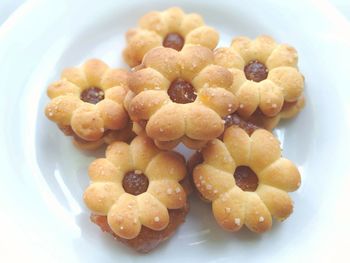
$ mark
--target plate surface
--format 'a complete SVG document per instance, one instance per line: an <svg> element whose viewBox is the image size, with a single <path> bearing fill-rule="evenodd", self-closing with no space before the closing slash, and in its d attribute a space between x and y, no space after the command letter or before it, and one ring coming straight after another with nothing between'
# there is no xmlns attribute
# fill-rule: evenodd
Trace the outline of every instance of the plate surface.
<svg viewBox="0 0 350 263"><path fill-rule="evenodd" d="M349 247L350 217L348 203L350 199L349 154L349 97L350 25L327 1L263 1L249 1L248 5L240 1L164 1L158 0L118 2L114 1L53 1L27 1L0 29L0 124L1 163L0 204L2 215L0 222L0 262L11 262L21 260L41 262L164 262L190 261L196 262L296 262L326 261L330 259L336 262L345 261ZM151 10L160 10L176 5L182 7L187 12L197 12L203 15L208 24L217 28L221 34L220 46L227 46L233 36L242 35L253 37L262 34L272 35L277 41L289 43L296 47L300 56L299 66L306 79L307 106L297 118L281 124L275 133L282 142L284 156L294 161L302 173L302 187L292 195L295 203L295 212L282 224L275 222L272 231L260 236L245 230L235 234L223 232L216 224L212 216L209 205L201 203L194 195L191 199L192 208L186 222L171 240L148 255L140 255L133 252L102 232L89 221L89 213L82 201L82 194L89 181L86 175L88 163L103 153L89 154L75 150L68 138L63 136L54 125L45 118L43 110L48 100L45 92L48 84L58 78L61 70L68 66L78 65L88 58L97 57L116 67L125 66L120 55L125 44L123 35L127 29L134 26L141 15Z"/></svg>

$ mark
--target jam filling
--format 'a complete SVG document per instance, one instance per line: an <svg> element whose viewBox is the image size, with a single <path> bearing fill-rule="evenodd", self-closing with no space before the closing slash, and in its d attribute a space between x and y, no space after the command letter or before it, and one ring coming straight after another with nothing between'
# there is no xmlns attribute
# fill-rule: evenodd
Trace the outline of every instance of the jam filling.
<svg viewBox="0 0 350 263"><path fill-rule="evenodd" d="M133 195L138 195L143 193L146 192L149 184L148 178L141 172L133 171L129 171L131 172L126 173L123 179L122 184L125 191L126 192Z"/></svg>
<svg viewBox="0 0 350 263"><path fill-rule="evenodd" d="M268 75L268 70L264 64L256 60L252 60L246 65L244 69L245 75L248 80L253 80L251 81L259 82L266 79Z"/></svg>
<svg viewBox="0 0 350 263"><path fill-rule="evenodd" d="M171 100L176 103L183 104L194 102L197 96L195 90L192 85L188 82L184 80L180 79L175 79L171 84L167 92Z"/></svg>
<svg viewBox="0 0 350 263"><path fill-rule="evenodd" d="M180 51L184 45L184 38L180 35L176 33L170 33L164 38L163 42L163 46L169 48L176 49L174 50Z"/></svg>
<svg viewBox="0 0 350 263"><path fill-rule="evenodd" d="M101 89L97 87L90 87L86 89L81 93L80 97L82 101L93 104L97 104L99 102L104 99L104 91Z"/></svg>
<svg viewBox="0 0 350 263"><path fill-rule="evenodd" d="M234 176L236 184L239 187L244 191L248 191L252 192L256 190L258 186L259 182L258 178L254 171L252 171L249 167L245 166L240 166L236 168L236 169L233 176Z"/></svg>
<svg viewBox="0 0 350 263"><path fill-rule="evenodd" d="M223 118L223 119L225 122L225 128L227 128L233 125L236 125L243 129L250 135L256 130L260 127L250 122L243 120L241 117L234 113L235 114L228 115Z"/></svg>

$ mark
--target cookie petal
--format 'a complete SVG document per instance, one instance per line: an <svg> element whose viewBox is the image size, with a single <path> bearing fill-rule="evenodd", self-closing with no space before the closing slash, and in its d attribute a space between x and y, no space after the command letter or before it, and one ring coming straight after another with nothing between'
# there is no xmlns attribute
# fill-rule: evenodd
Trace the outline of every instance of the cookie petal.
<svg viewBox="0 0 350 263"><path fill-rule="evenodd" d="M118 184L111 182L97 182L91 184L85 191L83 196L85 204L87 205L89 209L95 213L102 215L107 215L110 208L118 199L124 192L123 188Z"/></svg>
<svg viewBox="0 0 350 263"><path fill-rule="evenodd" d="M234 187L228 192L222 195L217 199L213 202L212 207L213 213L216 220L219 225L224 229L230 231L236 231L240 230L244 223L245 219L245 196L243 191L237 187Z"/></svg>
<svg viewBox="0 0 350 263"><path fill-rule="evenodd" d="M143 60L143 64L147 67L155 69L159 72L170 81L172 81L179 76L180 72L180 56L178 52L173 49L169 48L158 47L160 48L155 48L149 51L145 56Z"/></svg>
<svg viewBox="0 0 350 263"><path fill-rule="evenodd" d="M138 199L134 196L126 193L125 192L111 208L108 213L108 218L107 216L108 223L111 228L115 234L123 238L127 239L131 239L137 237L141 230L141 223L139 217L139 210L137 200Z"/></svg>
<svg viewBox="0 0 350 263"><path fill-rule="evenodd" d="M113 163L115 167L119 169L123 175L128 172L134 170L133 167L132 159L130 155L130 152L129 145L123 142L113 142L115 143L109 145L106 150L106 157L109 161Z"/></svg>
<svg viewBox="0 0 350 263"><path fill-rule="evenodd" d="M300 174L296 166L289 160L284 158L280 158L262 171L259 175L259 180L261 183L270 185L275 187L289 192L294 191L300 186L301 179Z"/></svg>
<svg viewBox="0 0 350 263"><path fill-rule="evenodd" d="M186 166L185 161L183 156L175 152L162 152L151 160L146 169L145 173L151 182L152 180L169 179L177 181L182 180L186 175L187 171L186 170Z"/></svg>
<svg viewBox="0 0 350 263"><path fill-rule="evenodd" d="M207 145L201 152L205 162L207 164L232 174L236 168L236 165L225 145L223 142L217 139L213 139L215 140L210 141Z"/></svg>
<svg viewBox="0 0 350 263"><path fill-rule="evenodd" d="M129 74L126 70L118 69L107 69L101 79L101 88L105 90L113 87L118 86L127 87L128 76Z"/></svg>
<svg viewBox="0 0 350 263"><path fill-rule="evenodd" d="M214 54L215 64L228 68L234 68L239 69L243 71L244 70L245 62L238 52L231 48L219 48L215 49Z"/></svg>
<svg viewBox="0 0 350 263"><path fill-rule="evenodd" d="M292 67L278 67L270 71L268 75L268 79L274 82L277 86L281 87L284 98L286 101L291 102L296 101L301 95L303 91L304 87L304 79L303 77L297 69Z"/></svg>
<svg viewBox="0 0 350 263"><path fill-rule="evenodd" d="M209 48L209 49L213 49L217 46L219 38L219 35L217 31L210 27L206 26L202 26L193 30L187 34L185 44L198 45Z"/></svg>
<svg viewBox="0 0 350 263"><path fill-rule="evenodd" d="M88 169L88 173L91 181L98 182L104 182L111 181L109 182L119 183L122 181L123 175L120 170L115 167L110 161L104 158L100 158L95 160L90 164L90 165Z"/></svg>
<svg viewBox="0 0 350 263"><path fill-rule="evenodd" d="M197 14L193 13L191 14L189 14L183 17L182 22L180 27L179 32L181 35L185 36L190 32L196 28L200 27L200 26L204 25L204 22L201 16Z"/></svg>
<svg viewBox="0 0 350 263"><path fill-rule="evenodd" d="M96 59L92 59L85 62L82 68L85 74L88 83L90 87L101 87L101 81L104 74L109 68L107 64L106 65L103 61Z"/></svg>
<svg viewBox="0 0 350 263"><path fill-rule="evenodd" d="M233 82L233 78L231 73L225 68L220 66L214 65L210 65L206 67L192 80L192 86L193 84L195 88L198 92L201 88L207 88L211 87L216 88L216 87L225 89L229 89Z"/></svg>
<svg viewBox="0 0 350 263"><path fill-rule="evenodd" d="M254 131L251 137L251 145L249 166L253 169L255 173L259 176L259 172L280 158L281 154L280 143L271 133L267 131L262 129L257 129L259 130Z"/></svg>
<svg viewBox="0 0 350 263"><path fill-rule="evenodd" d="M238 127L232 126L225 131L223 141L231 155L235 161L237 166L239 166L243 165L247 166L249 162L250 156L251 140L248 134L242 129Z"/></svg>
<svg viewBox="0 0 350 263"><path fill-rule="evenodd" d="M52 99L59 96L64 95L69 95L67 94L78 97L80 96L81 88L79 87L73 83L68 81L68 80L63 79L51 84L48 88L47 93L48 96Z"/></svg>
<svg viewBox="0 0 350 263"><path fill-rule="evenodd" d="M105 99L108 99L113 101L123 106L124 100L128 91L125 87L119 86L114 86L116 87L109 88L106 90L105 91Z"/></svg>
<svg viewBox="0 0 350 263"><path fill-rule="evenodd" d="M268 68L270 70L274 68L284 66L297 67L298 59L298 55L296 49L291 46L284 44L280 45L278 45L273 51L266 61L266 65Z"/></svg>
<svg viewBox="0 0 350 263"><path fill-rule="evenodd" d="M131 119L136 121L141 120L147 120L151 118L151 116L155 114L157 110L158 110L166 103L170 101L168 94L165 91L147 90L140 93L133 98L130 103L128 107L129 112Z"/></svg>
<svg viewBox="0 0 350 263"><path fill-rule="evenodd" d="M230 92L225 89L221 88L204 88L199 91L198 96L199 100L204 104L215 111L216 112L222 117L226 116L236 111L236 110L238 106L238 99Z"/></svg>
<svg viewBox="0 0 350 263"><path fill-rule="evenodd" d="M277 219L281 221L287 218L293 211L293 203L291 199L287 193L286 192L271 186L263 185L259 185L259 186L256 192L260 197L267 207L272 215Z"/></svg>
<svg viewBox="0 0 350 263"><path fill-rule="evenodd" d="M170 82L159 72L154 69L150 68L146 68L131 73L131 76L128 83L129 83L129 87L131 91L135 92L137 94L143 91L148 90L166 90L169 88Z"/></svg>
<svg viewBox="0 0 350 263"><path fill-rule="evenodd" d="M201 46L186 46L185 44L185 46L180 53L181 55L181 77L185 79L186 81L190 81L203 69L208 65L213 64L214 60L213 52L209 49L205 47Z"/></svg>
<svg viewBox="0 0 350 263"><path fill-rule="evenodd" d="M238 100L240 104L238 109L238 113L243 117L247 117L253 114L257 108L259 104L260 100L259 95L259 83L252 81L245 81L240 87L237 92L236 95Z"/></svg>
<svg viewBox="0 0 350 263"><path fill-rule="evenodd" d="M73 112L71 120L71 126L75 133L80 137L85 140L90 141L94 141L99 139L103 136L104 130L104 122L96 106L88 103L85 103L82 105Z"/></svg>
<svg viewBox="0 0 350 263"><path fill-rule="evenodd" d="M161 141L168 141L175 140L180 138L184 135L185 131L184 108L177 104L173 103L168 103L170 104L165 105L159 109L156 113L152 115L147 124L146 129L147 135L154 139Z"/></svg>
<svg viewBox="0 0 350 263"><path fill-rule="evenodd" d="M162 13L163 20L164 22L167 26L167 31L170 32L179 32L179 31L183 17L184 17L184 13L180 8L176 7L173 7L166 10Z"/></svg>
<svg viewBox="0 0 350 263"><path fill-rule="evenodd" d="M64 69L61 75L61 78L62 80L66 80L74 84L82 89L82 90L90 86L86 78L85 74L83 70L79 68L67 68L65 69Z"/></svg>
<svg viewBox="0 0 350 263"><path fill-rule="evenodd" d="M166 35L168 31L168 27L167 22L166 24L164 20L164 16L161 12L153 11L146 14L142 17L141 17L139 21L139 25L141 28L156 32L157 34L161 36L165 36Z"/></svg>
<svg viewBox="0 0 350 263"><path fill-rule="evenodd" d="M162 204L159 200L149 193L145 192L146 193L141 194L136 197L138 203L140 220L143 225L153 230L159 231L165 228L169 223L169 216L168 211L164 204Z"/></svg>
<svg viewBox="0 0 350 263"><path fill-rule="evenodd" d="M149 138L145 136L138 136L131 142L130 147L130 152L133 162L133 166L138 170L145 171L150 161L160 152L154 144L152 140Z"/></svg>
<svg viewBox="0 0 350 263"><path fill-rule="evenodd" d="M233 178L233 174L214 167L210 165L206 164L201 164L196 166L193 172L193 177L195 185L199 192L203 195L205 199L210 200L214 200L224 193L228 191L235 186L234 180Z"/></svg>
<svg viewBox="0 0 350 263"><path fill-rule="evenodd" d="M45 110L45 115L51 120L55 122L60 125L67 126L69 126L71 121L72 115L75 110L82 105L82 103L80 99L75 96L70 95L66 95L64 96L59 96L53 99L47 106Z"/></svg>
<svg viewBox="0 0 350 263"><path fill-rule="evenodd" d="M262 112L267 116L272 117L278 114L281 110L283 105L284 99L283 94L280 87L275 85L273 81L267 80L265 80L259 83L260 100L259 107Z"/></svg>
<svg viewBox="0 0 350 263"><path fill-rule="evenodd" d="M265 232L271 228L272 224L272 220L271 215L268 209L256 193L250 192L245 192L245 224L250 230L254 232L259 233Z"/></svg>
<svg viewBox="0 0 350 263"><path fill-rule="evenodd" d="M199 140L210 140L220 136L224 129L224 123L220 116L213 110L207 107L198 104L196 107L190 107L186 108L186 135L192 139Z"/></svg>
<svg viewBox="0 0 350 263"><path fill-rule="evenodd" d="M169 209L178 209L183 207L186 203L186 194L184 190L181 185L177 182L173 180L152 180L150 183L147 191L157 198L159 200Z"/></svg>
<svg viewBox="0 0 350 263"><path fill-rule="evenodd" d="M126 62L129 66L134 67L142 63L142 61L146 53L153 48L158 47L162 45L162 37L155 32L141 29L129 30L126 35L128 43L127 47L123 51L123 57Z"/></svg>
<svg viewBox="0 0 350 263"><path fill-rule="evenodd" d="M108 99L104 99L96 105L99 110L104 123L104 128L109 129L116 130L125 127L128 121L128 117L126 112L123 107L119 104L113 101Z"/></svg>

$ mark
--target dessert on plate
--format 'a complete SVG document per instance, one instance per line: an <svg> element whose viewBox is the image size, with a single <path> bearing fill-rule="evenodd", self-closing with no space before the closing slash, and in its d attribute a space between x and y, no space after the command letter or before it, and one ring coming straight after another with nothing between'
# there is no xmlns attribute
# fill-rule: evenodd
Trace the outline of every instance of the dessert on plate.
<svg viewBox="0 0 350 263"><path fill-rule="evenodd" d="M234 125L225 130L223 140L215 139L210 142L201 150L202 162L193 168L193 178L195 186L204 199L212 203L212 208L215 219L222 228L229 231L239 231L244 224L253 232L261 233L270 229L272 224L272 217L281 221L287 218L293 212L293 203L287 192L295 191L300 185L300 175L296 166L290 161L282 157L279 141L269 132L263 129L256 129L250 135L243 129Z"/></svg>
<svg viewBox="0 0 350 263"><path fill-rule="evenodd" d="M99 59L90 59L84 63L81 67L72 68L68 68L63 71L60 80L51 84L47 89L47 93L51 100L46 107L45 113L48 118L57 124L64 134L72 136L74 144L80 148L85 149L94 149L105 143L111 143L114 138L125 140L131 139L132 135L131 128L128 115L124 108L123 104L124 98L127 92L127 80L129 72L125 70L111 68Z"/></svg>
<svg viewBox="0 0 350 263"><path fill-rule="evenodd" d="M298 69L298 58L297 51L290 45L276 43L273 38L266 36L260 36L253 40L246 37L237 37L233 39L230 47L219 48L214 51L216 64L226 67L232 72L235 80L232 85L232 90L239 100L238 114L242 117L266 129L271 130L277 125L280 119L293 117L303 108L305 100L303 95L304 85L304 78Z"/></svg>
<svg viewBox="0 0 350 263"><path fill-rule="evenodd" d="M205 47L187 45L180 51L164 47L154 48L146 54L140 67L129 75L129 92L125 100L125 104L131 119L144 129L147 136L153 139L158 147L165 149L171 149L181 142L190 148L197 149L202 147L208 141L221 135L224 129L224 122L222 118L235 111L239 105L237 99L230 89L233 81L232 74L225 68L214 64L213 52Z"/></svg>
<svg viewBox="0 0 350 263"><path fill-rule="evenodd" d="M214 49L218 43L219 35L213 28L206 26L201 16L194 13L187 14L177 7L173 7L161 12L155 11L150 12L143 16L139 21L139 27L128 30L126 34L127 46L123 53L124 59L129 66L134 67L140 64L145 54L153 48L162 46L175 49L175 50L180 51L184 46L189 44L194 45L199 45Z"/></svg>
<svg viewBox="0 0 350 263"><path fill-rule="evenodd" d="M187 173L184 157L177 152L159 150L154 144L152 140L144 136L136 136L130 144L123 142L115 142L108 146L106 152L106 157L97 159L90 164L89 171L90 185L84 193L84 201L92 213L91 219L104 230L114 235L119 240L140 252L148 252L160 243L170 237L178 227L184 222L188 209L187 194L181 183L185 178Z"/></svg>

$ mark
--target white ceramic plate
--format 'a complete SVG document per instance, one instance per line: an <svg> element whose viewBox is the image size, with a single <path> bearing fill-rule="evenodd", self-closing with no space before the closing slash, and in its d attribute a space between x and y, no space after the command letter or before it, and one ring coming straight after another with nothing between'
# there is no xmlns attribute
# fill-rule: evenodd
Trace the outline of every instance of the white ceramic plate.
<svg viewBox="0 0 350 263"><path fill-rule="evenodd" d="M349 160L349 132L350 25L327 1L245 1L196 1L114 1L39 1L27 1L0 29L0 149L0 199L1 210L0 229L0 262L24 261L29 262L173 262L177 261L206 262L283 262L345 261L349 247L350 219L348 203L350 199ZM58 77L63 68L79 64L89 57L99 57L114 66L124 66L120 54L124 44L124 32L130 27L135 26L138 18L147 11L164 9L174 5L182 6L187 12L194 11L203 15L207 23L221 31L220 46L228 45L233 36L240 35L255 37L260 34L270 34L279 41L290 43L296 47L300 56L300 68L306 78L307 106L298 117L280 126L276 131L284 149L284 155L298 165L302 174L302 187L292 195L295 202L295 213L282 224L275 223L271 232L259 236L244 230L235 234L223 232L215 223L208 205L202 203L193 196L191 212L186 222L172 239L148 255L136 254L100 231L98 227L89 222L89 214L82 201L82 193L88 182L86 174L88 164L95 158L94 154L80 152L72 146L69 139L61 134L55 126L44 117L43 110L48 100L45 93L47 85Z"/></svg>

